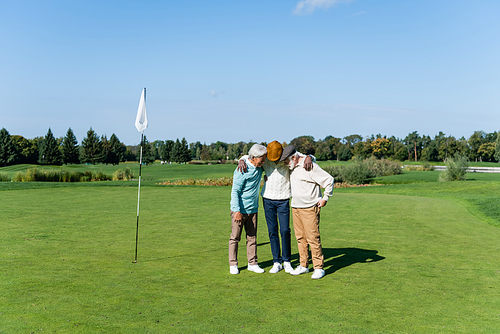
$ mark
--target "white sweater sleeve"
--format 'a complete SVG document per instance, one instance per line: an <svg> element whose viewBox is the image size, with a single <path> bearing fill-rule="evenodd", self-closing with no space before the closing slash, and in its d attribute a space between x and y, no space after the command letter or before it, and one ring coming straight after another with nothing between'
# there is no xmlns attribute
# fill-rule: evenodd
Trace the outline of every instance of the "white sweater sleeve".
<svg viewBox="0 0 500 334"><path fill-rule="evenodd" d="M328 201L329 197L333 196L333 190L334 178L328 173L319 167L319 165L315 164L314 165L313 170L309 173L311 173L311 178L324 189L323 200Z"/></svg>

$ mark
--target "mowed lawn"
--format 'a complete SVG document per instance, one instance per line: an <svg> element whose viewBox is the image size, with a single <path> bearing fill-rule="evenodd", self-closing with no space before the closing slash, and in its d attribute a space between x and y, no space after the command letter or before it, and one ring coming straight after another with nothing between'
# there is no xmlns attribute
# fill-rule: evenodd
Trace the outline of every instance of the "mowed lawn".
<svg viewBox="0 0 500 334"><path fill-rule="evenodd" d="M138 263L134 264L137 187L73 185L65 187L0 191L1 210L0 333L62 332L83 333L261 333L495 333L500 331L500 264L499 251L500 229L477 218L467 206L452 198L430 198L411 195L411 184L339 190L322 212L321 231L327 276L320 280L311 280L309 274L294 277L286 273L268 274L272 261L263 211L259 212L258 259L267 273L257 274L246 271L245 241L240 243L240 275L229 275L227 250L230 227L229 207L230 187L144 186L141 190L141 204ZM298 264L297 245L292 235L293 266ZM425 184L419 184L417 195L422 194ZM403 194L376 193L385 191Z"/></svg>

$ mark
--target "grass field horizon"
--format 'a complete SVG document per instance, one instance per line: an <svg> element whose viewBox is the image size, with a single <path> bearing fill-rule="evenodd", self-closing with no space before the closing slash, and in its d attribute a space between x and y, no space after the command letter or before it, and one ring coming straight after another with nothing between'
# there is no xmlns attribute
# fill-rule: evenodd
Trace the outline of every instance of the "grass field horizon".
<svg viewBox="0 0 500 334"><path fill-rule="evenodd" d="M499 212L500 175L470 175L466 182L437 182L437 172L406 172L400 176L385 178L386 186L338 189L322 213L321 230L327 276L320 280L311 280L309 275L294 277L284 273L268 274L272 261L263 211L259 211L258 248L259 262L267 273L257 274L246 271L245 242L240 243L239 261L240 275L230 275L227 262L227 247L230 230L229 207L230 187L160 186L159 181L185 178L220 177L233 174L235 165L192 166L188 165L152 166L143 169L144 184L141 188L141 206L138 263L134 264L137 182L92 182L81 184L53 184L0 182L0 198L2 202L1 247L3 254L0 287L0 333L63 332L90 333L256 333L338 332L347 333L491 333L500 331L500 259L496 257L500 235ZM298 262L297 245L292 235L293 266Z"/></svg>

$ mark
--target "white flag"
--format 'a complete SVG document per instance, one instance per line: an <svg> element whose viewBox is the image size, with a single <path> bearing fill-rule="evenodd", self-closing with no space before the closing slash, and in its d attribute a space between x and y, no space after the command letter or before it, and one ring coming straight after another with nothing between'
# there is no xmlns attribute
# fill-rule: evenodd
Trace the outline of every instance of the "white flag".
<svg viewBox="0 0 500 334"><path fill-rule="evenodd" d="M148 124L146 109L146 87L142 92L135 123L135 125L138 131L141 132L147 128Z"/></svg>

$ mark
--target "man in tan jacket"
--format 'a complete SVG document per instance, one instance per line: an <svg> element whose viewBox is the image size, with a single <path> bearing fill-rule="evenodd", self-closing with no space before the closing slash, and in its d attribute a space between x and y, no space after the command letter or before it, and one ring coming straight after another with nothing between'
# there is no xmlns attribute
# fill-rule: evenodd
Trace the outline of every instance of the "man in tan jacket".
<svg viewBox="0 0 500 334"><path fill-rule="evenodd" d="M292 198L291 202L294 228L295 234L298 244L300 263L291 273L291 275L299 275L309 272L308 265L308 249L311 248L312 261L314 266L314 271L311 277L313 279L321 279L325 274L323 267L324 262L324 258L322 250L319 227L321 208L325 206L329 198L333 193L333 186L334 180L332 176L322 169L315 162L311 171L306 171L303 166L303 156L295 150L293 146L289 144L283 151L280 161L284 161L288 165L291 170L290 178ZM321 193L321 188L325 189L323 197Z"/></svg>

